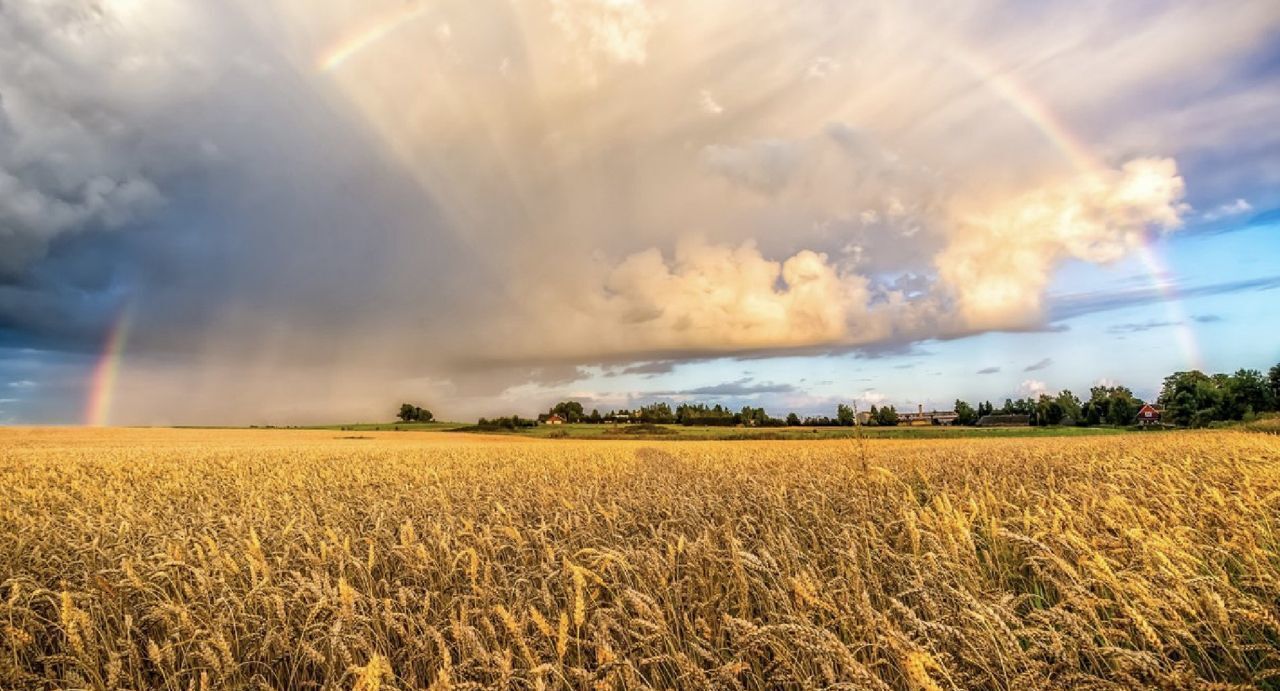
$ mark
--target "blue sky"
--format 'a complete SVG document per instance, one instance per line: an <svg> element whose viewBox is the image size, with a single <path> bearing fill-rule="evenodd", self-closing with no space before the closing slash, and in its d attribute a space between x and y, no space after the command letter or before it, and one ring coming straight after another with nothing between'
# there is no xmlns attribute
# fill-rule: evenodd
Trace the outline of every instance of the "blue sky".
<svg viewBox="0 0 1280 691"><path fill-rule="evenodd" d="M943 9L927 3L558 0L554 3L273 0L184 7L151 0L107 0L97 12L63 1L0 6L0 424L83 423L92 397L109 424L284 423L386 418L405 399L458 419L538 411L568 396L604 410L664 399L763 405L772 412L830 413L841 400L935 408L1117 381L1150 399L1167 373L1197 365L1213 371L1268 367L1280 360L1280 234L1280 8L1273 2L1135 4L977 1ZM94 388L112 327L130 314L114 385Z"/></svg>

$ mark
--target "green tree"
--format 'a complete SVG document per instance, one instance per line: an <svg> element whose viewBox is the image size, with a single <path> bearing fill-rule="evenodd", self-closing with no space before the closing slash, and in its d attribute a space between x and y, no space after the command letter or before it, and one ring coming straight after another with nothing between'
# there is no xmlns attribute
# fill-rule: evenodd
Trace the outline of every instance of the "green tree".
<svg viewBox="0 0 1280 691"><path fill-rule="evenodd" d="M742 424L749 426L779 426L783 421L772 419L764 408L756 408L748 406L744 406L740 411L739 416Z"/></svg>
<svg viewBox="0 0 1280 691"><path fill-rule="evenodd" d="M1125 426L1134 424L1136 415L1143 405L1143 401L1139 399L1126 387L1116 387L1109 396L1108 423L1117 426Z"/></svg>
<svg viewBox="0 0 1280 691"><path fill-rule="evenodd" d="M660 402L641 407L640 412L640 419L642 422L658 424L672 424L676 422L676 415L667 402Z"/></svg>
<svg viewBox="0 0 1280 691"><path fill-rule="evenodd" d="M592 423L597 424L601 423L602 417L598 409L593 409L589 417L589 421Z"/></svg>
<svg viewBox="0 0 1280 691"><path fill-rule="evenodd" d="M801 421L798 415L794 412L790 412L786 418L786 422L787 426L797 426L801 425Z"/></svg>
<svg viewBox="0 0 1280 691"><path fill-rule="evenodd" d="M1272 395L1272 410L1280 408L1280 363L1269 369L1268 378Z"/></svg>
<svg viewBox="0 0 1280 691"><path fill-rule="evenodd" d="M856 423L854 411L851 406L844 404L838 404L837 409L837 421L840 426L852 426Z"/></svg>
<svg viewBox="0 0 1280 691"><path fill-rule="evenodd" d="M967 402L956 399L954 406L954 411L957 415L955 424L968 426L973 425L978 421L978 414Z"/></svg>
<svg viewBox="0 0 1280 691"><path fill-rule="evenodd" d="M895 407L891 405L889 406L881 407L878 413L878 424L882 426L897 426L899 423L899 418Z"/></svg>
<svg viewBox="0 0 1280 691"><path fill-rule="evenodd" d="M1198 370L1177 372L1165 378L1158 401L1164 406L1164 419L1180 426L1203 426L1212 421L1221 403L1221 395L1213 379Z"/></svg>
<svg viewBox="0 0 1280 691"><path fill-rule="evenodd" d="M1241 369L1231 376L1228 384L1230 393L1239 409L1240 418L1249 413L1255 413L1274 409L1274 400L1269 381L1260 371ZM1240 419L1235 416L1231 419Z"/></svg>
<svg viewBox="0 0 1280 691"><path fill-rule="evenodd" d="M557 404L549 410L551 414L556 414L560 416L570 423L576 423L581 422L584 418L584 410L582 404L576 401L564 401Z"/></svg>
<svg viewBox="0 0 1280 691"><path fill-rule="evenodd" d="M409 422L415 419L417 409L414 405L407 403L402 403L397 417L404 422Z"/></svg>
<svg viewBox="0 0 1280 691"><path fill-rule="evenodd" d="M1070 424L1080 424L1082 416L1082 407L1080 399L1073 394L1070 390L1063 390L1058 395L1055 401L1062 411L1062 416L1059 421L1065 425L1069 420Z"/></svg>
<svg viewBox="0 0 1280 691"><path fill-rule="evenodd" d="M1046 394L1041 394L1029 412L1032 425L1059 425L1065 416L1065 412L1058 398L1052 397Z"/></svg>
<svg viewBox="0 0 1280 691"><path fill-rule="evenodd" d="M1101 423L1104 418L1105 410L1095 403L1091 398L1090 400L1083 403L1082 408L1082 419L1077 421L1081 424L1087 426L1095 426Z"/></svg>

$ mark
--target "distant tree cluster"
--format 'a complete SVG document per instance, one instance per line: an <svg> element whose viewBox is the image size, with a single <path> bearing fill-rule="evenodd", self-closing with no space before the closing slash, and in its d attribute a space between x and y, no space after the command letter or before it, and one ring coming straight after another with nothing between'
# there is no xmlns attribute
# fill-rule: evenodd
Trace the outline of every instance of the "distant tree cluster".
<svg viewBox="0 0 1280 691"><path fill-rule="evenodd" d="M629 423L642 424L677 424L689 426L783 426L787 424L786 420L771 417L763 408L744 407L736 412L719 404L681 403L673 409L669 403L658 402L643 406L635 410L612 411L602 414L594 408L590 414L584 414L582 403L575 401L564 401L554 406L540 419L544 420L555 414L570 423L605 424Z"/></svg>
<svg viewBox="0 0 1280 691"><path fill-rule="evenodd" d="M581 403L576 401L564 401L553 406L549 411L549 415L552 414L559 416L569 423L576 423L583 422L587 417L584 413L584 409Z"/></svg>
<svg viewBox="0 0 1280 691"><path fill-rule="evenodd" d="M1251 420L1258 414L1280 410L1280 363L1265 374L1257 370L1242 369L1232 374L1206 374L1197 370L1178 372L1166 377L1156 402L1162 407L1162 423L1187 427L1203 427L1215 422ZM1130 426L1145 403L1127 387L1116 385L1101 385L1090 388L1090 398L1082 401L1067 389L1056 395L1042 394L1038 398L1006 399L1001 409L988 402L979 403L976 409L960 399L955 402L956 424L972 425L986 415L1026 415L1031 425Z"/></svg>
<svg viewBox="0 0 1280 691"><path fill-rule="evenodd" d="M1045 393L1033 398L1006 399L1001 407L997 408L989 401L978 403L976 407L962 400L955 400L956 425L976 425L985 416L1025 416L1028 424L1045 426L1060 425L1073 425L1080 426L1104 424L1125 425L1131 424L1143 403L1124 387L1099 386L1091 388L1091 398L1083 403L1071 390L1064 390L1055 395Z"/></svg>
<svg viewBox="0 0 1280 691"><path fill-rule="evenodd" d="M894 405L878 407L873 404L869 409L865 424L868 426L884 426L888 427L897 426L900 422L899 416Z"/></svg>
<svg viewBox="0 0 1280 691"><path fill-rule="evenodd" d="M741 423L741 413L736 413L719 404L711 405L700 403L685 403L677 406L675 413L677 422L683 425L692 426L733 426Z"/></svg>
<svg viewBox="0 0 1280 691"><path fill-rule="evenodd" d="M1276 411L1280 405L1280 363L1270 369L1265 377L1260 371L1242 369L1232 374L1206 374L1197 370L1177 372L1165 378L1158 401L1164 407L1165 420L1181 426L1201 427L1220 421L1252 420L1258 413Z"/></svg>
<svg viewBox="0 0 1280 691"><path fill-rule="evenodd" d="M1138 412L1144 403L1134 395L1130 389L1122 386L1105 386L1101 385L1090 388L1090 399L1081 406L1081 414L1076 417L1078 424L1085 426L1109 425L1122 426L1132 424Z"/></svg>
<svg viewBox="0 0 1280 691"><path fill-rule="evenodd" d="M434 416L431 411L415 405L407 403L402 403L397 417L404 422L430 422L434 420Z"/></svg>
<svg viewBox="0 0 1280 691"><path fill-rule="evenodd" d="M501 429L512 430L536 427L538 424L538 420L522 418L517 415L513 415L509 417L500 417L489 419L481 417L476 425L483 429Z"/></svg>
<svg viewBox="0 0 1280 691"><path fill-rule="evenodd" d="M848 426L853 426L858 422L853 406L841 403L837 405L835 417L819 416L810 416L801 420L796 415L797 425L815 427ZM793 413L787 417L789 425Z"/></svg>
<svg viewBox="0 0 1280 691"><path fill-rule="evenodd" d="M871 406L860 421L852 404L839 403L833 416L800 416L793 411L781 418L772 417L764 408L745 406L736 411L718 403L680 403L673 408L668 402L655 402L633 410L610 411L603 414L596 408L586 413L582 402L567 400L554 405L536 421L513 416L479 420L481 426L515 429L534 426L554 415L570 423L772 427L791 426L897 426L901 419L894 405ZM1280 363L1263 375L1260 371L1243 369L1231 374L1205 374L1199 371L1178 372L1166 378L1157 402L1164 408L1163 423L1184 426L1204 426L1217 421L1249 420L1261 412L1276 411L1280 404ZM955 425L976 425L985 416L1024 416L1030 425L1131 426L1144 403L1127 387L1116 385L1092 386L1087 400L1082 400L1069 390L1018 399L1007 398L999 409L988 400L974 405L962 400L954 401ZM407 403L401 406L399 418L405 422L432 421L432 412Z"/></svg>

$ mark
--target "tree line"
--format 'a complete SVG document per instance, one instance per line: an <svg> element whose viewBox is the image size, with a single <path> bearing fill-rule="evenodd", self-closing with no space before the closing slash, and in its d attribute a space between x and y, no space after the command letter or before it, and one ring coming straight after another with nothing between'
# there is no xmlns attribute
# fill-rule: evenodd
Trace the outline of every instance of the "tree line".
<svg viewBox="0 0 1280 691"><path fill-rule="evenodd" d="M1259 370L1242 369L1232 374L1206 374L1197 370L1177 372L1165 378L1158 401L1164 408L1164 419L1179 426L1202 427L1221 421L1251 420L1260 413L1277 411L1280 407L1280 363L1271 368L1265 377Z"/></svg>
<svg viewBox="0 0 1280 691"><path fill-rule="evenodd" d="M734 410L720 404L682 403L672 407L668 402L658 402L642 406L634 410L611 410L603 414L596 408L587 413L579 401L562 401L551 407L546 415L541 416L544 420L554 414L569 423L608 424L626 423L675 424L687 426L742 426L765 427L804 426L852 426L855 421L852 407L844 404L838 405L836 418L822 417L809 417L802 419L793 412L781 418L771 416L764 408L747 406Z"/></svg>
<svg viewBox="0 0 1280 691"><path fill-rule="evenodd" d="M1241 369L1232 374L1206 374L1197 370L1177 372L1166 377L1154 403L1162 408L1161 422L1182 427L1205 427L1217 422L1248 421L1260 414L1280 410L1280 364L1276 364L1265 375L1259 370ZM1042 394L1038 397L1006 401L998 410L990 402L980 403L976 408L963 401L955 401L956 424L974 424L985 415L1026 415L1031 425L1130 426L1146 402L1136 397L1128 387L1115 385L1100 385L1091 388L1089 398L1082 400L1066 389L1056 395Z"/></svg>
<svg viewBox="0 0 1280 691"><path fill-rule="evenodd" d="M1260 414L1280 409L1280 363L1264 374L1260 370L1241 369L1232 374L1206 374L1197 370L1175 372L1164 379L1156 403L1162 407L1162 423L1186 427L1203 427L1217 422L1250 420ZM567 400L556 404L537 420L514 416L480 420L478 425L511 429L532 427L554 415L570 423L607 424L636 423L706 426L792 427L805 426L852 426L858 423L853 405L838 403L834 416L800 416L793 411L780 418L771 416L764 408L747 406L735 410L720 404L655 402L634 410L586 411L581 401ZM954 401L955 425L976 425L983 417L1000 415L1026 419L1030 425L1123 426L1133 425L1140 409L1146 404L1127 387L1118 385L1091 386L1087 400L1079 397L1069 390L1018 399L1007 398L999 409L988 400L974 405L962 400ZM872 426L897 426L901 420L895 406L871 406L862 423ZM404 402L397 417L406 422L428 422L434 419L432 411Z"/></svg>

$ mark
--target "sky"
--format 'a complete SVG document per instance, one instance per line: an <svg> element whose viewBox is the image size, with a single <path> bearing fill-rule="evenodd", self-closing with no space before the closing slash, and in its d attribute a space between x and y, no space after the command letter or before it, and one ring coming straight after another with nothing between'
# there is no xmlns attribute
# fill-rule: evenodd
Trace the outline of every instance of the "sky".
<svg viewBox="0 0 1280 691"><path fill-rule="evenodd" d="M50 0L0 4L0 424L287 424L389 419L403 400L431 408L442 419L536 413L567 397L603 411L657 401L763 406L772 413L832 414L838 401L948 410L956 398L979 402L1118 382L1150 400L1171 371L1268 369L1280 356L1280 6L1273 1L861 3L844 0L525 0L232 0L216 3Z"/></svg>

